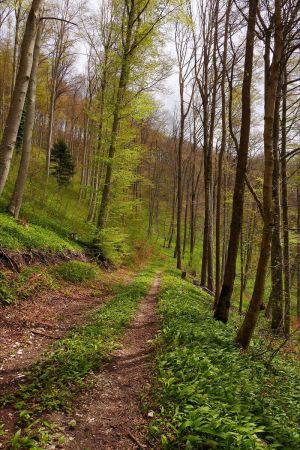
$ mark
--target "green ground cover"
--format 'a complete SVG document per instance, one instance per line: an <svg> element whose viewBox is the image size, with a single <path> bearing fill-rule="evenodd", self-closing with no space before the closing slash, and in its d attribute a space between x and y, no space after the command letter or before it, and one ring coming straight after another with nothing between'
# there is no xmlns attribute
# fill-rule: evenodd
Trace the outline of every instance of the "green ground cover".
<svg viewBox="0 0 300 450"><path fill-rule="evenodd" d="M295 450L300 448L300 368L299 363L278 355L270 362L269 355L265 354L266 344L258 335L254 340L252 348L249 353L243 355L234 343L234 337L240 317L234 312L230 322L227 326L212 319L211 298L189 283L181 280L178 271L170 271L164 276L159 305L160 313L162 317L162 329L157 343L160 348L157 359L157 378L155 386L155 399L157 406L157 418L151 427L152 439L160 439L163 448L176 449L206 449L210 448L243 450L273 448Z"/></svg>

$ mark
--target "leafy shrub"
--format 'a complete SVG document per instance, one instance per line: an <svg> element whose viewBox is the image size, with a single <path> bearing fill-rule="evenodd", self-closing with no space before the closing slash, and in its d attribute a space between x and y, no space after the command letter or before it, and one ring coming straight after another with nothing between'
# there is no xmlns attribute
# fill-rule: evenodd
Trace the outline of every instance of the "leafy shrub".
<svg viewBox="0 0 300 450"><path fill-rule="evenodd" d="M93 264L88 263L79 261L72 261L64 263L59 264L52 270L57 277L69 282L76 283L88 281L95 279L98 273L98 268Z"/></svg>
<svg viewBox="0 0 300 450"><path fill-rule="evenodd" d="M14 299L14 296L12 292L7 285L3 284L0 287L0 303L2 303L6 305L8 305L12 303Z"/></svg>
<svg viewBox="0 0 300 450"><path fill-rule="evenodd" d="M116 265L120 264L130 253L130 247L128 243L128 238L127 234L123 233L119 228L106 228L98 233L96 245L97 248L96 251L99 250L100 259L102 259Z"/></svg>

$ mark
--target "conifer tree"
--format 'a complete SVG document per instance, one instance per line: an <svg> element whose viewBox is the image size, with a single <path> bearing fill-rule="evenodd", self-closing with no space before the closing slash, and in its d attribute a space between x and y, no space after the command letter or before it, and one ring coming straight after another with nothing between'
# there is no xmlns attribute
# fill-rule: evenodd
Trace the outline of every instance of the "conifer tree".
<svg viewBox="0 0 300 450"><path fill-rule="evenodd" d="M74 162L65 141L63 139L59 139L53 146L51 150L51 160L53 164L52 169L52 174L56 179L59 186L61 187L69 185L71 180L75 173L75 167Z"/></svg>

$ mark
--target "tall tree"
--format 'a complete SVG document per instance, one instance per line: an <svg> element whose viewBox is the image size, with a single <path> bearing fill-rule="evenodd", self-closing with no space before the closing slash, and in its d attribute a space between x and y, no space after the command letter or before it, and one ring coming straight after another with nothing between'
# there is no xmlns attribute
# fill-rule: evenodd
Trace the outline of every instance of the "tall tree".
<svg viewBox="0 0 300 450"><path fill-rule="evenodd" d="M240 140L238 152L235 180L232 209L232 214L226 264L225 268L224 279L220 295L215 309L214 316L217 320L222 320L225 324L228 320L232 295L236 272L236 266L244 205L245 178L247 167L251 117L251 90L253 66L253 57L256 19L258 4L258 0L249 0L249 7L244 66L244 74L242 90L242 116L241 123Z"/></svg>
<svg viewBox="0 0 300 450"><path fill-rule="evenodd" d="M177 268L182 269L182 255L181 232L182 210L182 205L183 201L182 196L183 191L182 178L182 156L185 131L185 123L191 107L193 99L194 87L195 83L193 81L191 87L192 91L189 96L188 100L186 100L187 89L190 81L193 69L193 62L194 58L193 54L189 49L190 38L192 36L190 23L186 25L177 22L175 26L175 43L178 68L179 94L180 100L180 107L178 147L177 178L177 225L176 246Z"/></svg>
<svg viewBox="0 0 300 450"><path fill-rule="evenodd" d="M158 5L147 0L124 0L120 6L121 22L121 45L120 68L120 73L117 85L113 107L112 118L112 125L109 140L108 158L105 169L104 183L98 216L97 227L100 231L104 228L109 200L113 170L113 162L116 151L117 140L121 119L121 113L125 98L125 95L132 69L132 65L133 59L139 49L144 43L146 39L151 39L151 35L160 21L165 17L166 11L165 5ZM150 13L150 20L146 17Z"/></svg>
<svg viewBox="0 0 300 450"><path fill-rule="evenodd" d="M274 213L272 197L273 193L272 184L274 164L273 147L273 134L274 118L277 92L280 76L280 66L283 49L283 28L281 11L282 7L282 0L275 0L274 7L274 48L272 61L266 86L265 101L264 142L264 172L263 195L263 232L261 242L260 253L252 297L246 315L237 335L237 343L244 349L248 348L250 342L256 325L263 298L266 276L270 253L270 247L273 227Z"/></svg>
<svg viewBox="0 0 300 450"><path fill-rule="evenodd" d="M40 20L40 15L45 0L33 0L30 11L28 16L20 53L20 58L19 67L17 73L15 85L7 118L0 146L0 195L2 194L9 172L18 130L24 105L32 68L34 48L38 25Z"/></svg>
<svg viewBox="0 0 300 450"><path fill-rule="evenodd" d="M222 109L221 113L222 129L221 143L218 161L218 170L216 208L216 261L216 276L215 299L215 305L219 299L221 280L221 217L222 197L223 175L223 162L226 149L227 133L227 121L226 117L227 113L226 106L226 85L227 65L228 43L229 21L232 4L232 0L228 0L226 6L223 47L222 64L221 87L221 93Z"/></svg>
<svg viewBox="0 0 300 450"><path fill-rule="evenodd" d="M40 23L38 29L35 44L32 67L27 96L27 103L26 116L24 128L24 133L22 153L18 173L9 207L10 212L17 220L19 217L20 209L21 209L25 186L29 166L32 144L32 137L35 115L37 73L40 50L40 45L42 33L42 23Z"/></svg>

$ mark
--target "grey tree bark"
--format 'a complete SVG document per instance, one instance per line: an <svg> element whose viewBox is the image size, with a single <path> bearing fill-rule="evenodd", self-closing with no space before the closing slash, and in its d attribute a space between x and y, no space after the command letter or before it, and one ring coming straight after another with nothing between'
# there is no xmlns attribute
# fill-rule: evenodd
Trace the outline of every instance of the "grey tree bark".
<svg viewBox="0 0 300 450"><path fill-rule="evenodd" d="M18 130L24 105L30 77L33 61L33 54L38 25L40 18L40 13L43 6L44 0L33 0L27 21L24 35L20 53L20 61L17 73L15 86L10 105L8 116L6 122L0 147L0 195L1 195L5 186L10 169L12 157Z"/></svg>
<svg viewBox="0 0 300 450"><path fill-rule="evenodd" d="M28 102L26 119L25 123L22 153L19 169L13 193L9 207L10 212L17 220L19 217L20 210L21 208L28 171L32 146L32 135L35 116L36 94L37 72L40 50L40 44L42 33L42 24L40 23L37 34L36 39L33 57L33 61L30 79L27 96Z"/></svg>

